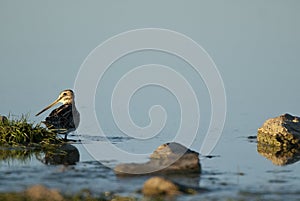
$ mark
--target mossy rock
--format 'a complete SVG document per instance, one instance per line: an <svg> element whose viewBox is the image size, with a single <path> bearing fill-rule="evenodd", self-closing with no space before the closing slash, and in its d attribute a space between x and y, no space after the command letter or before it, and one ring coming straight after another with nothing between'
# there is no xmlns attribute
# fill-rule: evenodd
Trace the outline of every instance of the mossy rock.
<svg viewBox="0 0 300 201"><path fill-rule="evenodd" d="M273 118L269 119L264 123L262 127L258 129L257 138L258 142L264 144L275 146L292 147L296 147L300 148L300 126L299 117L293 116L289 114L285 114L278 117Z"/></svg>

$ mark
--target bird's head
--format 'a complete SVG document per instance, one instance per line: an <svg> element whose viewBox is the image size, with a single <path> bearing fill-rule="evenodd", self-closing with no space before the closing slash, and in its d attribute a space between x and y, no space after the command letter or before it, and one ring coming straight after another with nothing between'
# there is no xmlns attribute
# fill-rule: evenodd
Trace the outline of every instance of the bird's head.
<svg viewBox="0 0 300 201"><path fill-rule="evenodd" d="M42 113L49 109L58 103L67 104L73 104L74 100L74 92L70 89L66 89L68 90L65 90L61 92L60 93L57 99L53 102L38 113L35 115L37 116Z"/></svg>
<svg viewBox="0 0 300 201"><path fill-rule="evenodd" d="M64 104L72 104L74 100L74 92L72 90L68 89L63 91L59 94L59 95L56 101L61 103Z"/></svg>

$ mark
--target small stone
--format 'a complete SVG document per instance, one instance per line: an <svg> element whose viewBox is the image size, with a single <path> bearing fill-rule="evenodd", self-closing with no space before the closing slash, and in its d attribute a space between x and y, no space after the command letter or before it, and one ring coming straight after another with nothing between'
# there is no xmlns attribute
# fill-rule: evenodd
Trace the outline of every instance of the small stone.
<svg viewBox="0 0 300 201"><path fill-rule="evenodd" d="M56 190L52 189L49 189L41 185L36 185L29 188L25 191L25 194L31 199L29 200L36 201L63 201L64 199L62 195Z"/></svg>
<svg viewBox="0 0 300 201"><path fill-rule="evenodd" d="M159 177L152 177L145 182L143 187L142 192L145 196L152 196L171 195L176 195L181 194L181 193L178 186L172 182L163 178Z"/></svg>

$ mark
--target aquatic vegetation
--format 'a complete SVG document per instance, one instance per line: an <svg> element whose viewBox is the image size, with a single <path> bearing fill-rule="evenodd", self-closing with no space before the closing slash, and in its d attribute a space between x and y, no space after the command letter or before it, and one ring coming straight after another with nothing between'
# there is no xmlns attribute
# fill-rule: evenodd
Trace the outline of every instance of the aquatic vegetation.
<svg viewBox="0 0 300 201"><path fill-rule="evenodd" d="M57 138L56 134L54 132L43 127L39 124L34 125L33 123L28 123L27 119L29 119L27 117L23 115L20 119L8 119L4 121L0 121L0 145L19 146L36 146L40 147L42 146L46 146L50 144L57 144L63 142L61 139Z"/></svg>
<svg viewBox="0 0 300 201"><path fill-rule="evenodd" d="M53 153L57 150L57 146L63 144L63 140L58 138L56 134L50 130L43 127L39 124L28 123L28 117L23 115L20 119L14 119L6 118L2 121L0 121L0 161L8 161L16 159L22 161L30 160L34 154L37 158L43 158L39 155L42 153Z"/></svg>

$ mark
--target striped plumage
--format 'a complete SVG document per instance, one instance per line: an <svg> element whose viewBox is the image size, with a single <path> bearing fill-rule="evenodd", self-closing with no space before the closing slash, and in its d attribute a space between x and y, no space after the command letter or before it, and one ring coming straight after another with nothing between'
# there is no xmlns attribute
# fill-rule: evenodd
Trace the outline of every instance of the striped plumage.
<svg viewBox="0 0 300 201"><path fill-rule="evenodd" d="M62 103L63 105L53 110L49 115L43 122L48 128L58 133L64 133L65 135L65 139L67 138L67 134L72 131L76 130L78 126L80 118L80 115L75 106L74 96L74 92L72 90L68 89L63 91L62 91L59 96L56 100L41 111L35 115L37 116L45 111L49 109L58 103Z"/></svg>

